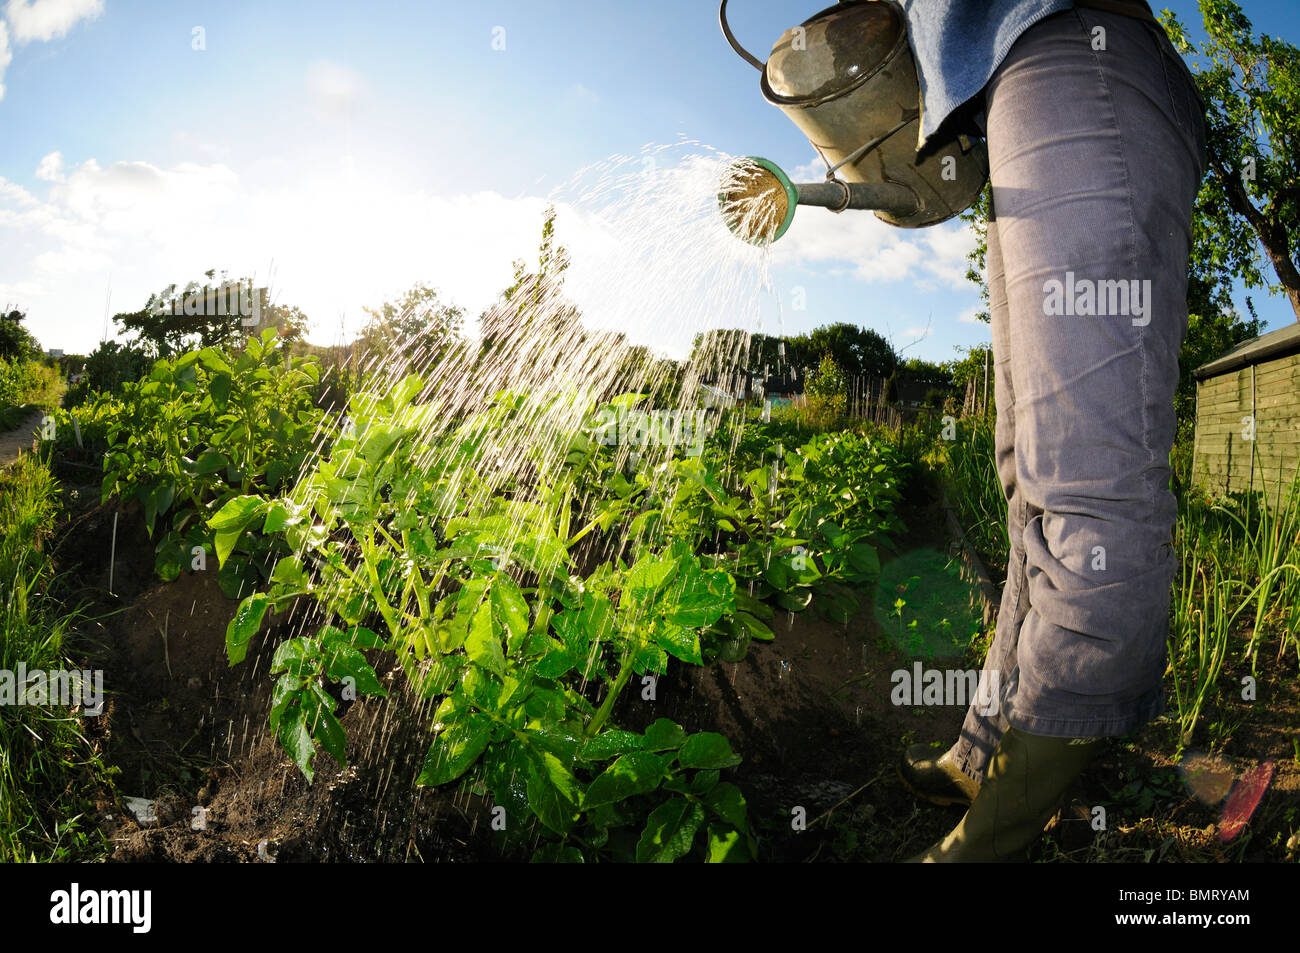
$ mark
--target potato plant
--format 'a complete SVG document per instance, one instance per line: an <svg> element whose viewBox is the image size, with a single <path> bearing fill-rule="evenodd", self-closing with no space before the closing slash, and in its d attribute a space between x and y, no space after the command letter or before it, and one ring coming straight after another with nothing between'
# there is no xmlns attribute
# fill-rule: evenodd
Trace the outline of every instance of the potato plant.
<svg viewBox="0 0 1300 953"><path fill-rule="evenodd" d="M319 367L310 359L289 357L272 329L257 338L250 338L245 349L232 355L210 347L156 363L146 379L124 385L121 397L104 396L80 412L91 421L111 412L113 421L107 426L102 495L105 502L114 496L140 505L151 538L161 524L156 553L156 572L167 582L191 564L197 546L212 554L215 543L206 523L229 499L254 493L275 494L287 488L315 450L321 413L313 406L308 385L319 381ZM255 540L238 560L222 559L220 582L227 595L233 598L260 583L269 571L272 553Z"/></svg>
<svg viewBox="0 0 1300 953"><path fill-rule="evenodd" d="M292 489L280 495L245 493L230 496L207 522L222 567L242 547L268 545L282 553L263 588L243 599L227 630L227 655L236 665L269 615L306 599L316 604L317 632L284 640L275 650L272 726L281 744L310 780L320 747L345 764L346 742L327 683L344 683L361 695L386 694L364 652L392 652L416 692L436 702L432 742L416 782L426 785L463 784L506 810L508 839L544 835L538 859L746 860L755 852L742 794L720 774L741 760L724 737L711 732L691 734L664 718L637 732L616 724L619 699L666 671L670 657L691 665L742 655L750 639L771 640L769 596L791 610L807 606L814 592L866 582L878 568L875 546L892 529L897 465L879 448L849 434L820 439L776 458L775 483L766 447L749 459L727 456L719 447L696 458L662 447L629 469L624 456L593 438L596 421L611 408L592 408L586 425L524 451L538 459L530 477L499 477L492 438L532 410L520 395L501 393L492 406L450 427L417 399L425 384L412 376L385 394L353 395L347 426Z"/></svg>

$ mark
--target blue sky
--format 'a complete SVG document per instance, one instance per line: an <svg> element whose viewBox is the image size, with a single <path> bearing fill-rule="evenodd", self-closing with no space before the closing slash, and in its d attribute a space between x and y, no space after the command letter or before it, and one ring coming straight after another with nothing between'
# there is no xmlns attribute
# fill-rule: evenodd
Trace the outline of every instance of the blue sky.
<svg viewBox="0 0 1300 953"><path fill-rule="evenodd" d="M133 2L126 0L6 0L0 30L0 301L28 310L29 325L45 346L85 352L101 338L107 312L140 308L152 291L215 267L269 281L278 300L301 305L313 320L312 339L325 344L356 332L361 312L421 279L475 315L510 281L512 258L532 257L547 196L561 189L560 235L570 221L576 258L596 221L572 184L576 171L614 155L635 156L647 145L695 141L663 156L700 151L765 155L789 170L808 165L814 153L796 128L759 94L756 72L732 54L719 33L713 0L664 0L651 4L548 2L415 3ZM986 342L987 326L970 320L979 303L975 287L961 279L969 237L958 224L908 233L877 223L867 212L835 216L808 208L774 250L770 295L780 301L748 325L794 333L839 320L884 332L908 356L950 360L955 346ZM736 0L731 17L738 34L760 54L788 26L821 8L764 0ZM1245 0L1256 29L1300 41L1291 0ZM1254 292L1256 309L1274 329L1294 319L1284 299ZM1167 3L1188 24L1200 23L1192 0ZM647 340L672 354L680 341ZM656 254L672 255L671 241L658 243ZM740 295L741 311L758 299ZM624 302L614 324L633 310ZM753 280L754 267L732 281Z"/></svg>

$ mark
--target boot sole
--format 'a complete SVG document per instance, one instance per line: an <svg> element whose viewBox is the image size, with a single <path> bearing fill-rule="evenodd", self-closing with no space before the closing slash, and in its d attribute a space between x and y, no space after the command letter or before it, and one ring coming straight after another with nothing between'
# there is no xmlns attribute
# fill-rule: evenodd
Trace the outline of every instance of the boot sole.
<svg viewBox="0 0 1300 953"><path fill-rule="evenodd" d="M905 787L916 796L921 799L938 806L960 806L964 808L970 808L972 800L963 796L949 796L935 795L921 790L908 781L902 770L901 766L896 766L896 773Z"/></svg>

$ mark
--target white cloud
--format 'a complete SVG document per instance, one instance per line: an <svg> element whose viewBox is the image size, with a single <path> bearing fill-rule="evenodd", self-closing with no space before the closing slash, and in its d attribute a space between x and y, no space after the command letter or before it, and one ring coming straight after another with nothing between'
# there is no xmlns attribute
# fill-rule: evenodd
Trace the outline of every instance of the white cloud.
<svg viewBox="0 0 1300 953"><path fill-rule="evenodd" d="M64 35L81 20L97 18L104 10L103 0L9 0L5 11L15 39L19 44L35 40L47 41Z"/></svg>
<svg viewBox="0 0 1300 953"><path fill-rule="evenodd" d="M365 81L360 73L348 67L320 59L309 66L306 73L305 81L310 102L318 118L343 118L349 115L358 102L365 88Z"/></svg>
<svg viewBox="0 0 1300 953"><path fill-rule="evenodd" d="M975 240L965 223L948 223L925 229L902 229L886 224L867 211L847 211L838 215L822 209L807 207L799 209L787 234L772 247L776 264L824 265L831 262L850 262L854 276L866 282L886 282L923 279L938 279L939 283L955 288L967 287L965 255Z"/></svg>
<svg viewBox="0 0 1300 953"><path fill-rule="evenodd" d="M0 201L1 201L27 209L34 207L40 204L38 199L21 186L6 180L0 177Z"/></svg>
<svg viewBox="0 0 1300 953"><path fill-rule="evenodd" d="M92 158L71 172L50 191L50 199L55 208L73 221L94 228L100 240L109 241L124 236L143 237L173 241L193 223L204 222L231 208L234 203L237 176L224 165L203 166L184 162L166 171L144 162L117 162L103 168Z"/></svg>
<svg viewBox="0 0 1300 953"><path fill-rule="evenodd" d="M967 256L975 246L975 236L970 226L960 222L951 222L924 230L925 239L932 256L926 263L926 270L952 287L962 287L967 285L966 272L968 267Z"/></svg>
<svg viewBox="0 0 1300 953"><path fill-rule="evenodd" d="M34 194L0 179L0 283L26 288L22 301L43 344L72 351L93 347L105 325L106 291L111 287L108 314L140 307L151 294L171 282L186 283L212 268L267 284L275 300L300 306L312 320L309 336L320 343L351 338L365 320L361 309L391 299L417 281L427 282L467 313L466 331L511 281L515 258L535 267L546 197L506 197L493 192L444 196L399 184L387 169L328 158L285 166L271 177L217 163L164 165L135 161L104 162L64 157L63 179ZM572 253L565 288L589 327L622 330L634 341L684 357L693 332L705 327L753 324L762 298L763 252L734 239L716 214L716 158L675 167L665 163L647 178L640 157L628 157L612 170L601 164L556 195L558 240ZM595 181L612 204L586 197Z"/></svg>
<svg viewBox="0 0 1300 953"><path fill-rule="evenodd" d="M105 287L112 281L111 313L137 307L165 284L198 279L209 267L266 282L276 299L298 305L315 320L313 338L331 341L344 314L349 337L359 329L363 307L377 305L422 279L439 288L444 298L466 308L472 321L510 283L513 258L534 259L546 201L541 198L509 199L493 193L444 197L392 188L383 175L352 172L337 167L298 169L274 188L252 189L228 165L183 163L168 168L134 160L105 164L91 158L63 169L63 181L52 182L44 198L0 178L0 288L13 293L40 323L37 332L50 347L83 348L98 338L103 322ZM562 209L577 245L583 244L581 215Z"/></svg>
<svg viewBox="0 0 1300 953"><path fill-rule="evenodd" d="M581 83L577 83L568 88L567 98L571 105L582 107L591 107L600 103L601 98L598 93Z"/></svg>
<svg viewBox="0 0 1300 953"><path fill-rule="evenodd" d="M14 284L6 284L0 283L0 302L7 304L43 293L43 288L39 283L27 281Z"/></svg>
<svg viewBox="0 0 1300 953"><path fill-rule="evenodd" d="M4 98L5 89L3 81L5 72L12 59L12 53L9 46L8 28L4 22L0 20L0 101Z"/></svg>
<svg viewBox="0 0 1300 953"><path fill-rule="evenodd" d="M986 309L984 305L977 305L966 309L959 314L957 318L958 322L972 324L986 324L977 317L978 312Z"/></svg>
<svg viewBox="0 0 1300 953"><path fill-rule="evenodd" d="M59 150L45 155L41 160L34 175L39 179L51 182L59 182L65 179L62 171L63 163L62 157Z"/></svg>
<svg viewBox="0 0 1300 953"><path fill-rule="evenodd" d="M827 165L820 156L815 154L811 160L803 165L793 168L787 173L793 182L800 183L824 181L826 175Z"/></svg>

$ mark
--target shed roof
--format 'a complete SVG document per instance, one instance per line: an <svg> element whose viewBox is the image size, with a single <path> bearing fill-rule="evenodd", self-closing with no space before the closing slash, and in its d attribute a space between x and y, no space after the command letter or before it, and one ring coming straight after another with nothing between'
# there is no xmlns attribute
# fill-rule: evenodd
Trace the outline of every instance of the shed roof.
<svg viewBox="0 0 1300 953"><path fill-rule="evenodd" d="M1219 357L1197 368L1193 373L1197 379L1203 379L1276 358L1300 352L1300 321L1237 345Z"/></svg>

